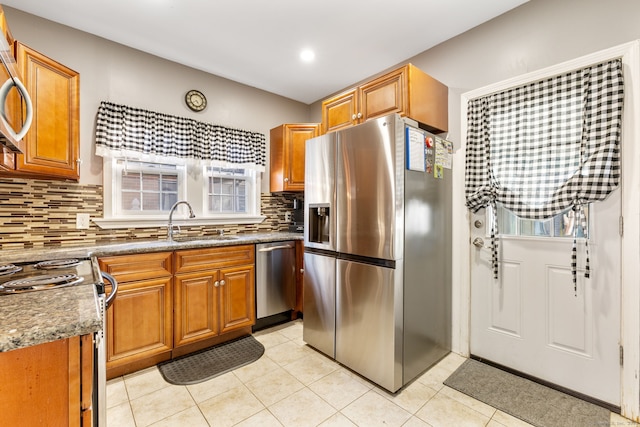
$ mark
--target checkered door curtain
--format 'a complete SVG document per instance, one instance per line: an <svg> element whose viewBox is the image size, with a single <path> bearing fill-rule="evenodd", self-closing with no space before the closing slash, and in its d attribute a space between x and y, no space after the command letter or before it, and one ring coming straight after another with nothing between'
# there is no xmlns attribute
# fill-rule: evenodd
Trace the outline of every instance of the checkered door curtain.
<svg viewBox="0 0 640 427"><path fill-rule="evenodd" d="M496 204L500 203L521 218L540 220L550 218L570 208L575 212L576 223L587 229L583 206L588 203L603 200L618 186L620 174L620 145L623 99L622 60L616 59L469 101L465 183L466 205L473 213L484 207L490 207L493 214L491 230L492 267L494 278L498 278L498 250ZM574 291L577 291L576 225L573 230L572 267ZM589 255L587 246L584 277L589 277Z"/></svg>
<svg viewBox="0 0 640 427"><path fill-rule="evenodd" d="M96 155L107 157L116 157L152 161L161 161L168 158L179 161L204 163L216 166L248 168L263 172L266 164L266 142L264 134L219 126L194 120L116 104L104 100L98 108L96 128Z"/></svg>

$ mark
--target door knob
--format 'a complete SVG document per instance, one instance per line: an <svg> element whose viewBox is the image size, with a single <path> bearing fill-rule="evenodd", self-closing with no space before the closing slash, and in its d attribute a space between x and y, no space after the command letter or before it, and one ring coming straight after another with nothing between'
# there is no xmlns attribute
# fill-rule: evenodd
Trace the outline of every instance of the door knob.
<svg viewBox="0 0 640 427"><path fill-rule="evenodd" d="M477 237L477 238L474 239L472 243L474 243L472 244L478 248L480 248L484 247L484 242L482 238Z"/></svg>

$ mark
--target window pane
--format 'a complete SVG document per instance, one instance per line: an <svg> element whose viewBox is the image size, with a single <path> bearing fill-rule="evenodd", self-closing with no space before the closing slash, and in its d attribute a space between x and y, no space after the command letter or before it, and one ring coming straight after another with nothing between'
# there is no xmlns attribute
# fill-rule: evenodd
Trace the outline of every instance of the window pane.
<svg viewBox="0 0 640 427"><path fill-rule="evenodd" d="M221 196L221 210L224 212L233 212L233 197L231 196Z"/></svg>
<svg viewBox="0 0 640 427"><path fill-rule="evenodd" d="M143 185L143 191L160 191L160 174L154 174L144 173L142 177Z"/></svg>
<svg viewBox="0 0 640 427"><path fill-rule="evenodd" d="M227 195L233 195L234 184L234 180L232 179L222 179L221 182L221 189L220 194Z"/></svg>
<svg viewBox="0 0 640 427"><path fill-rule="evenodd" d="M156 210L160 209L160 193L143 193L143 210L147 211Z"/></svg>
<svg viewBox="0 0 640 427"><path fill-rule="evenodd" d="M246 194L246 181L242 180L238 180L240 181L236 181L236 194L240 196L245 196Z"/></svg>
<svg viewBox="0 0 640 427"><path fill-rule="evenodd" d="M246 198L244 197L237 197L236 200L237 201L236 206L236 211L239 212L246 212Z"/></svg>
<svg viewBox="0 0 640 427"><path fill-rule="evenodd" d="M132 172L127 173L123 173L122 178L122 190L140 190L140 173Z"/></svg>
<svg viewBox="0 0 640 427"><path fill-rule="evenodd" d="M577 237L588 237L588 230L584 230L580 224L575 223L574 211L570 209L550 219L544 220L532 220L519 218L514 214L499 204L497 213L498 227L498 231L500 235L524 236L534 236L539 237L543 236L554 237L573 237L574 227L578 225ZM588 205L584 209L586 219L587 229L588 229Z"/></svg>
<svg viewBox="0 0 640 427"><path fill-rule="evenodd" d="M178 201L177 194L172 194L168 193L170 194L163 194L162 197L163 202L162 205L162 210L165 211L169 211L176 202Z"/></svg>
<svg viewBox="0 0 640 427"><path fill-rule="evenodd" d="M163 175L162 178L162 191L165 192L177 192L178 188L178 179L177 175Z"/></svg>
<svg viewBox="0 0 640 427"><path fill-rule="evenodd" d="M122 205L124 210L140 211L141 205L139 198L139 193L123 192L122 197Z"/></svg>

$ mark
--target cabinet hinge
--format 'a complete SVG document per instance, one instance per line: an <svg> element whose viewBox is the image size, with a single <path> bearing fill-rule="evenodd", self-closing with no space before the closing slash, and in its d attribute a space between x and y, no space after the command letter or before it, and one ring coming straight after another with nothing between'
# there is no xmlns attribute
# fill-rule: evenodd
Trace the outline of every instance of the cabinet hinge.
<svg viewBox="0 0 640 427"><path fill-rule="evenodd" d="M623 236L623 232L624 226L623 216L620 216L619 219L619 234L621 238Z"/></svg>
<svg viewBox="0 0 640 427"><path fill-rule="evenodd" d="M623 366L624 356L624 349L622 345L620 345L619 348L619 360L620 366Z"/></svg>

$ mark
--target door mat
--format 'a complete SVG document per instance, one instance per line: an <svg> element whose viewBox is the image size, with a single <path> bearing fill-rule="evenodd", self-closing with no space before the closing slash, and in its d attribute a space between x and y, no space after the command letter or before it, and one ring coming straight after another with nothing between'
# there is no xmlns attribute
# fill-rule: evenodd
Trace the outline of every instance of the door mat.
<svg viewBox="0 0 640 427"><path fill-rule="evenodd" d="M604 408L494 367L472 359L468 359L448 378L443 383L448 386L537 427L559 427L610 426L610 411Z"/></svg>
<svg viewBox="0 0 640 427"><path fill-rule="evenodd" d="M187 385L200 383L258 360L263 354L265 350L263 345L251 335L211 347L158 365L159 371L166 381L175 385Z"/></svg>

